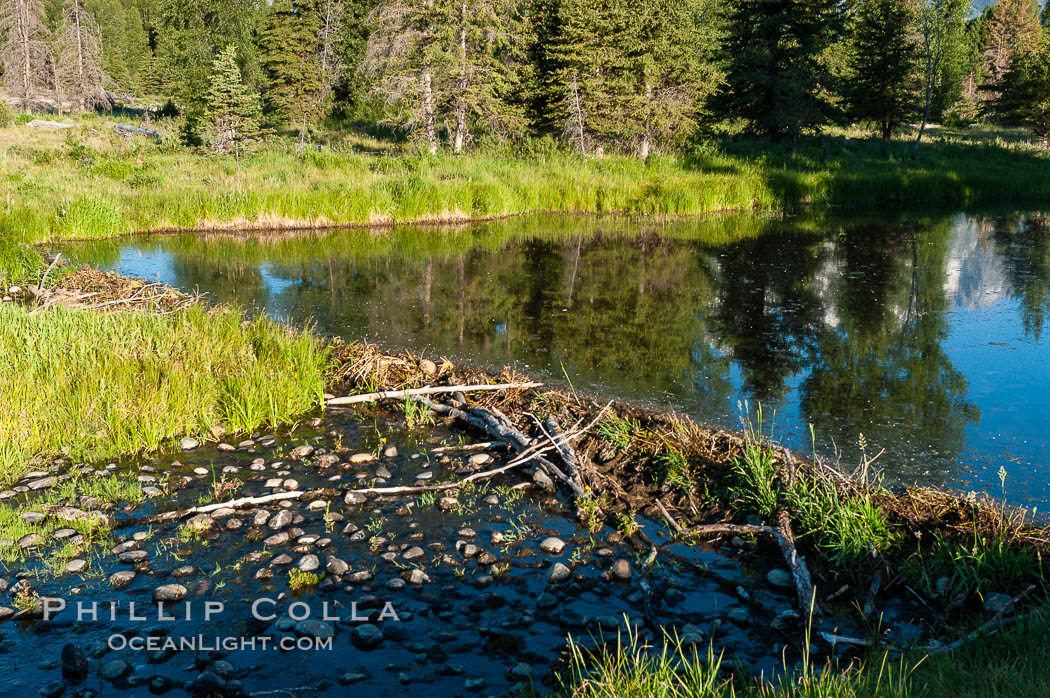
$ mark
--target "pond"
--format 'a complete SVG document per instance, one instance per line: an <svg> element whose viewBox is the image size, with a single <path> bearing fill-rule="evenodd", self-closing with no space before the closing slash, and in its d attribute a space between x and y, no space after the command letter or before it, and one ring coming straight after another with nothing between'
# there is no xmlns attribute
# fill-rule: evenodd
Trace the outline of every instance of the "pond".
<svg viewBox="0 0 1050 698"><path fill-rule="evenodd" d="M703 422L739 427L742 412L762 406L765 432L798 449L816 449L850 467L860 459L861 434L868 457L886 449L877 462L892 481L942 485L1003 495L999 469L1005 471L1005 496L1012 502L1047 508L1050 487L1050 213L919 213L855 217L810 213L795 217L732 216L664 221L611 217L530 217L444 228L405 227L383 232L355 230L302 234L149 236L64 246L59 250L76 261L205 293L211 301L240 303L301 326L309 321L322 334L375 341L388 348L406 348L498 369L505 366L589 391L670 407Z"/></svg>

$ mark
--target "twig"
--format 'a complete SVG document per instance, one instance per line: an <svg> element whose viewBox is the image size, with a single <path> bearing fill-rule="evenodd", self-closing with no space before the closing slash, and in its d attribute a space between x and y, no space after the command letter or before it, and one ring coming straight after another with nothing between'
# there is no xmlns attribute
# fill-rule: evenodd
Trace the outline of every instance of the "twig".
<svg viewBox="0 0 1050 698"><path fill-rule="evenodd" d="M800 609L804 611L810 610L815 616L821 612L814 600L813 584L804 558L798 555L789 526L784 528L782 519L779 527L763 525L719 523L703 525L690 529L689 533L697 535L738 534L763 534L771 536L777 543L785 560L793 575L799 600Z"/></svg>
<svg viewBox="0 0 1050 698"><path fill-rule="evenodd" d="M61 253L57 253L45 271L37 287L37 293L38 295L43 291L44 285L50 273L59 261L61 257Z"/></svg>
<svg viewBox="0 0 1050 698"><path fill-rule="evenodd" d="M329 406L342 406L389 399L399 399L427 395L461 392L500 391L519 389L528 389L542 387L543 383L533 382L517 383L429 387L401 390L394 390L332 398L325 403Z"/></svg>
<svg viewBox="0 0 1050 698"><path fill-rule="evenodd" d="M686 532L684 528L680 525L668 511L660 500L661 499L655 499L655 504L675 532L680 535L684 535Z"/></svg>
<svg viewBox="0 0 1050 698"><path fill-rule="evenodd" d="M440 454L460 452L471 452L488 450L493 449L504 449L509 447L507 443L503 441L488 441L479 443L446 446L430 449L431 454Z"/></svg>
<svg viewBox="0 0 1050 698"><path fill-rule="evenodd" d="M933 656L953 651L974 640L986 634L994 634L998 629L993 627L1001 622L1004 615L1011 610L1018 603L1031 593L1038 587L1033 583L1025 591L1006 602L992 618L966 636L947 645L922 648L922 650Z"/></svg>

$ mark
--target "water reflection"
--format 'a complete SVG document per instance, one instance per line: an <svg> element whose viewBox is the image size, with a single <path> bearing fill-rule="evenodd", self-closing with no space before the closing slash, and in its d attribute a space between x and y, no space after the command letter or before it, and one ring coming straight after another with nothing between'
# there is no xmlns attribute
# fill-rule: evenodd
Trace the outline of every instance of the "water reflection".
<svg viewBox="0 0 1050 698"><path fill-rule="evenodd" d="M701 420L735 425L738 401L760 402L777 412L776 436L807 447L812 422L823 450L838 448L852 461L858 434L888 453L881 461L899 478L977 487L998 484L993 472L1006 462L1013 495L1042 503L1048 497L1046 479L1050 376L1042 328L1050 303L1050 219L1044 214L953 215L871 220L810 216L792 219L733 217L654 224L625 219L529 218L444 230L407 229L381 234L350 230L309 237L260 239L157 237L76 246L66 251L79 260L201 291L220 301L234 300L296 323L311 319L320 331L349 338L368 337L392 347L416 347L497 367L507 365L687 411Z"/></svg>

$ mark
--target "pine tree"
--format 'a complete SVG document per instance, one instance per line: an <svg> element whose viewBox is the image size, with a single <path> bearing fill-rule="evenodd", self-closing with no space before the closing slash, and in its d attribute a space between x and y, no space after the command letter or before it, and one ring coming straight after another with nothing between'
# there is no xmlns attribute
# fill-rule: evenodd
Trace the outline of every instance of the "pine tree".
<svg viewBox="0 0 1050 698"><path fill-rule="evenodd" d="M1004 121L1030 126L1037 135L1045 139L1050 138L1050 45L1044 41L1039 51L1018 52L1012 60L1010 66L1003 76L1001 83L1001 92L996 105L996 112Z"/></svg>
<svg viewBox="0 0 1050 698"><path fill-rule="evenodd" d="M915 113L918 87L917 63L918 47L914 38L916 31L917 9L912 0L857 0L851 24L851 38L849 96L850 112L855 119L875 122L883 140L888 141L897 127Z"/></svg>
<svg viewBox="0 0 1050 698"><path fill-rule="evenodd" d="M260 12L257 0L157 0L158 6L154 11L155 53L160 72L168 79L164 91L173 94L188 113L188 125L192 131L195 122L201 118L206 107L213 62L216 56L228 46L233 46L240 59L245 82L255 87L260 86L262 79L254 38Z"/></svg>
<svg viewBox="0 0 1050 698"><path fill-rule="evenodd" d="M63 97L72 99L78 110L82 112L88 109L109 104L106 89L107 77L103 71L101 61L101 45L97 25L91 15L84 9L82 0L66 0L63 10L63 19L55 40L56 58L56 82Z"/></svg>
<svg viewBox="0 0 1050 698"><path fill-rule="evenodd" d="M714 64L713 50L716 45L715 29L710 19L715 4L707 0L648 0L636 6L640 21L634 27L629 55L633 68L633 103L629 117L638 134L634 138L639 156L646 159L654 145L687 135L696 124L696 119L707 99L717 87L721 78Z"/></svg>
<svg viewBox="0 0 1050 698"><path fill-rule="evenodd" d="M323 26L321 13L317 1L303 0L281 0L274 4L262 27L259 38L263 64L268 77L268 99L278 114L286 120L299 126L299 140L300 148L305 141L308 126L319 116L324 89L320 37Z"/></svg>
<svg viewBox="0 0 1050 698"><path fill-rule="evenodd" d="M443 3L446 20L453 26L455 43L447 86L449 108L454 122L452 139L454 154L462 154L473 121L480 121L492 131L507 133L518 131L522 123L521 113L500 97L506 92L509 81L507 66L500 60L502 52L517 40L515 24L509 18L511 7L510 3L497 0L453 0Z"/></svg>
<svg viewBox="0 0 1050 698"><path fill-rule="evenodd" d="M625 0L560 0L547 21L550 35L540 39L547 43L545 63L549 72L543 79L552 125L561 131L563 137L582 153L604 152L605 145L627 140L638 129L627 122L627 114L631 111L633 67L628 51L627 37L637 32L632 24L638 21L638 14L632 11Z"/></svg>
<svg viewBox="0 0 1050 698"><path fill-rule="evenodd" d="M1000 0L990 10L985 28L984 54L987 79L991 85L998 85L1008 69L1015 53L1033 51L1037 50L1040 44L1042 32L1039 22L1039 8L1034 0Z"/></svg>
<svg viewBox="0 0 1050 698"><path fill-rule="evenodd" d="M0 5L0 34L6 33L6 38L0 49L0 61L3 65L3 78L9 92L19 98L23 109L30 109L35 101L52 83L52 59L49 45L50 33L44 21L44 4L39 0L1 0Z"/></svg>
<svg viewBox="0 0 1050 698"><path fill-rule="evenodd" d="M368 22L373 27L361 66L361 73L373 80L372 92L383 99L395 112L394 120L401 126L420 136L431 154L437 153L439 145L437 131L437 109L444 86L445 72L450 62L450 42L437 0L384 0L368 14Z"/></svg>
<svg viewBox="0 0 1050 698"><path fill-rule="evenodd" d="M236 50L232 45L225 48L213 62L208 94L206 118L211 132L211 147L215 152L225 154L235 151L240 143L256 137L259 133L260 106L258 98L244 83L237 62Z"/></svg>
<svg viewBox="0 0 1050 698"><path fill-rule="evenodd" d="M727 36L721 51L728 62L723 107L728 115L744 119L753 131L778 137L790 134L797 138L803 129L822 126L834 112L828 96L832 76L820 58L842 32L843 18L838 0L732 0L728 11Z"/></svg>

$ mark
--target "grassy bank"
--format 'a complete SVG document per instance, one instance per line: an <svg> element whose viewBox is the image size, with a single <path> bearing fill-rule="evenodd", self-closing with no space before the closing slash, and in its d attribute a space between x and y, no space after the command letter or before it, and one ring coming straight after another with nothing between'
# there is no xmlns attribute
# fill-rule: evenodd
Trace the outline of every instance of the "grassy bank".
<svg viewBox="0 0 1050 698"><path fill-rule="evenodd" d="M37 314L7 303L0 310L0 432L0 484L8 484L34 466L63 456L73 460L110 458L156 448L172 437L207 434L218 426L241 431L288 422L321 405L327 351L310 336L262 319L248 321L234 309L209 310L199 304L165 316L138 312L109 313L51 308Z"/></svg>
<svg viewBox="0 0 1050 698"><path fill-rule="evenodd" d="M0 236L9 243L72 238L98 238L150 229L350 225L505 216L540 211L569 212L629 212L649 214L700 214L726 210L785 209L803 204L853 207L935 203L961 205L1040 201L1050 196L1050 157L1036 148L998 140L963 141L946 138L926 146L919 161L908 158L906 143L883 144L861 139L813 141L796 154L776 146L733 141L683 154L650 158L648 163L625 157L584 158L547 146L469 155L430 157L394 152L379 155L355 153L349 146L324 147L296 154L292 144L278 139L239 160L202 154L165 141L128 140L111 132L112 120L86 116L73 130L44 132L16 124L0 130Z"/></svg>
<svg viewBox="0 0 1050 698"><path fill-rule="evenodd" d="M723 659L701 649L677 647L674 652L652 651L626 635L619 642L595 651L576 646L568 669L563 676L565 683L563 694L575 698L826 698L984 698L991 696L1038 698L1050 694L1050 675L1045 668L1050 656L1050 612L1044 610L1001 633L980 639L952 653L935 657L907 656L903 658L874 653L864 661L838 667L809 665L774 684L754 682L732 682L723 667Z"/></svg>

